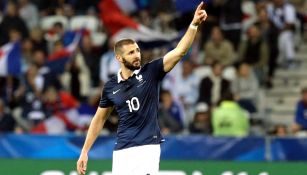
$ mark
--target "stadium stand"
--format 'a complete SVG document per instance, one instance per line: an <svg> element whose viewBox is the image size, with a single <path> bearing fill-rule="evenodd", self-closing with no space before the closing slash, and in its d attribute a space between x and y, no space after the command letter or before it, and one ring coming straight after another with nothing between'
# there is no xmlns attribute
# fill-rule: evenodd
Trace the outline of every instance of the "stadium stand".
<svg viewBox="0 0 307 175"><path fill-rule="evenodd" d="M300 150L304 151L305 140L296 140L297 136L306 139L307 128L294 129L297 104L302 97L301 92L307 85L307 0L223 0L205 0L208 19L201 28L189 52L176 67L165 78L162 86L163 92L169 92L172 99L161 100L161 124L163 124L163 133L171 139L164 154L167 159L177 154L168 148L181 143L183 138L190 139L191 143L199 144L205 147L211 143L244 142L249 139L261 142L260 147L244 154L233 156L236 152L222 155L219 160L258 160L262 161L281 160L307 160L307 156L295 151L295 147L286 147L291 143L302 146ZM142 50L142 64L164 55L168 50L172 49L188 25L194 8L202 0L85 0L0 0L0 147L7 151L0 152L0 163L2 158L23 158L18 154L18 144L27 144L22 140L31 139L31 145L39 141L38 134L47 140L55 137L70 141L77 145L74 149L69 149L68 158L76 158L75 152L80 150L80 145L99 102L102 87L107 80L116 73L118 65L112 52L114 41L119 37L131 37L137 40ZM211 91L203 96L208 84L221 89L226 88L221 79L229 84L235 83L236 91L234 97L242 109L247 108L240 101L242 93L257 109L247 112L250 126L246 137L226 139L214 136L211 121L212 111L219 106L224 93ZM103 128L101 141L107 141L106 150L111 150L118 120L115 110ZM252 78L245 81L243 76L239 77L236 71L244 63L250 64ZM252 97L248 96L251 88L249 81L255 81L257 88ZM215 73L211 68L216 64L221 65L222 72ZM174 150L194 149L189 143L183 142L189 146L174 148ZM180 124L167 128L168 122L176 121ZM277 43L282 37L288 39L289 43ZM168 109L172 107L166 101L176 104L176 109ZM209 158L204 156L199 159L215 160L213 155ZM187 153L185 160L194 158ZM62 151L69 148L69 143L64 148L58 148ZM27 152L19 153L28 159ZM4 143L15 145L7 148ZM252 143L244 146L252 149ZM299 157L290 157L292 152ZM33 145L28 148L40 149ZM100 156L96 159L111 158ZM201 111L198 106L206 106ZM287 53L294 50L294 55ZM205 89L201 89L200 84L204 85ZM171 115L177 110L178 115ZM268 147L278 150L273 152ZM278 144L284 145L278 148ZM193 155L197 158L195 151Z"/></svg>

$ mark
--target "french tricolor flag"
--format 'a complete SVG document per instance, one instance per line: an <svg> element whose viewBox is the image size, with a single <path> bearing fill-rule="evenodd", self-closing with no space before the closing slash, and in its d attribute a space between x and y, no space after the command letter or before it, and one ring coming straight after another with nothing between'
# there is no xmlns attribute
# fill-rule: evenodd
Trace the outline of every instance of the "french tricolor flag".
<svg viewBox="0 0 307 175"><path fill-rule="evenodd" d="M21 47L19 42L16 42L12 43L8 43L4 45L0 48L0 77L4 77L9 75L14 76L19 76L21 73Z"/></svg>
<svg viewBox="0 0 307 175"><path fill-rule="evenodd" d="M151 45L147 43L152 43L153 47L168 43L173 40L177 39L178 35L176 34L173 35L165 34L155 30L153 30L145 26L134 21L133 19L123 13L129 9L133 9L133 7L127 7L127 5L133 6L134 0L123 1L121 0L101 0L99 5L100 13L100 17L104 25L107 29L111 36L114 41L117 41L123 38L130 38L135 40L148 46Z"/></svg>
<svg viewBox="0 0 307 175"><path fill-rule="evenodd" d="M66 133L70 131L80 130L84 131L87 130L94 115L96 110L97 109L93 107L86 104L82 104L78 107L74 108L61 112L59 112L50 117L43 121L33 128L31 129L31 133L44 134L62 134Z"/></svg>
<svg viewBox="0 0 307 175"><path fill-rule="evenodd" d="M52 53L48 56L47 65L53 73L58 74L60 74L64 72L66 64L73 55L77 48L82 36L82 33L78 31L79 32L74 32L74 35L72 41L66 46L62 49L53 53Z"/></svg>

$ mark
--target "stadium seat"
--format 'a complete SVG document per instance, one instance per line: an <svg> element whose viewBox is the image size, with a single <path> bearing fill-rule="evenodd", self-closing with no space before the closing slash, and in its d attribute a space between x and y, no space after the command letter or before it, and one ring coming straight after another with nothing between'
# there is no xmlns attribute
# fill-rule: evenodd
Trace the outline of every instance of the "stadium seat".
<svg viewBox="0 0 307 175"><path fill-rule="evenodd" d="M92 16L76 16L72 18L70 22L70 29L72 30L81 29L83 28L88 30L92 32L96 32L98 29L100 24L97 18L96 18Z"/></svg>
<svg viewBox="0 0 307 175"><path fill-rule="evenodd" d="M41 25L40 23L42 29L44 30L48 30L49 29L57 22L63 23L62 24L65 30L66 29L68 28L68 19L66 17L62 16L48 16L43 18L42 17L41 23Z"/></svg>

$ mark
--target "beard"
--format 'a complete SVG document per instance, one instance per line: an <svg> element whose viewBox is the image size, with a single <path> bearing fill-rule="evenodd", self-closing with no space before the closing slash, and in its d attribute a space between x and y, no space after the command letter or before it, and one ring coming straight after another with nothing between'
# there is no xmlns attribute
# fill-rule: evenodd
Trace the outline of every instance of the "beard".
<svg viewBox="0 0 307 175"><path fill-rule="evenodd" d="M131 62L127 61L124 57L123 59L123 63L126 68L132 71L140 69L141 65L140 64L136 65L134 65L134 62L137 62L135 61Z"/></svg>

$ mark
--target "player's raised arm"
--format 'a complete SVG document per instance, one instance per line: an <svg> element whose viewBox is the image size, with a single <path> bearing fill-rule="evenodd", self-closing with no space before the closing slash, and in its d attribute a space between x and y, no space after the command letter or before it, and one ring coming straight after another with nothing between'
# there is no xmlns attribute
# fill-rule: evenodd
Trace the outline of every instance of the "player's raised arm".
<svg viewBox="0 0 307 175"><path fill-rule="evenodd" d="M178 44L175 49L172 50L165 55L163 60L164 70L165 72L169 72L179 61L187 52L191 45L194 40L197 30L198 26L204 21L206 20L207 16L207 15L206 11L202 9L202 8L204 4L202 1L198 6L195 12L193 19L184 36L183 36Z"/></svg>
<svg viewBox="0 0 307 175"><path fill-rule="evenodd" d="M84 144L78 161L77 162L77 169L78 173L84 175L86 171L87 164L88 158L88 152L99 134L106 120L113 109L113 107L103 108L98 107L98 108L92 120L87 134L86 139Z"/></svg>

